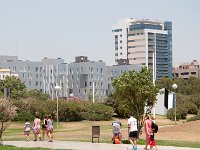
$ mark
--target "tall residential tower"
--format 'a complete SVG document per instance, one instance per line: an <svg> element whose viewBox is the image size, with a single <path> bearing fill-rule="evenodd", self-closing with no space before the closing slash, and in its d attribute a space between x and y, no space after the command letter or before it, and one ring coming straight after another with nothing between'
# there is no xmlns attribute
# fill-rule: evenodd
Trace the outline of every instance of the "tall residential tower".
<svg viewBox="0 0 200 150"><path fill-rule="evenodd" d="M119 20L118 24L114 25L112 31L115 38L115 64L139 64L145 66L149 68L153 68L153 64L155 65L156 79L160 79L162 77L172 77L172 22L167 21L163 22L159 21L152 21L145 19L138 20L130 18L130 19Z"/></svg>

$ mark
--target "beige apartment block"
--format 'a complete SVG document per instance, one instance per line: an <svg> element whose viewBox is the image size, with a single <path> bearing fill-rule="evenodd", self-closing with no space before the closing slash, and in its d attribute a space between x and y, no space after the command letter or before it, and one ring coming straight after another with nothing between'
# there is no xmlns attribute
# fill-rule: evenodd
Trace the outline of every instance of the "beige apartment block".
<svg viewBox="0 0 200 150"><path fill-rule="evenodd" d="M197 60L194 60L190 63L185 63L181 65L179 65L179 67L173 69L173 71L174 77L178 77L182 78L187 79L190 77L194 77L199 78L200 76L200 69L199 64Z"/></svg>

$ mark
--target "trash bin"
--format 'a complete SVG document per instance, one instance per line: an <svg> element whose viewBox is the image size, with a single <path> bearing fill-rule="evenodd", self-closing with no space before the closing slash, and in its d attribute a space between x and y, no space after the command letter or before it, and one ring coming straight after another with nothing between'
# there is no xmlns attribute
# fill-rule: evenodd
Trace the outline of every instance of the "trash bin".
<svg viewBox="0 0 200 150"><path fill-rule="evenodd" d="M92 144L94 141L93 139L96 138L98 138L98 142L99 142L100 134L100 126L92 126Z"/></svg>

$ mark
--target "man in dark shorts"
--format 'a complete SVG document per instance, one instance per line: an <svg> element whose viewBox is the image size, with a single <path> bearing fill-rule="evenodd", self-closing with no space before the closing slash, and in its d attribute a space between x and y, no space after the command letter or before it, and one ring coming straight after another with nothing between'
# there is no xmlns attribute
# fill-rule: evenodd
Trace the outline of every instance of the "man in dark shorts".
<svg viewBox="0 0 200 150"><path fill-rule="evenodd" d="M137 150L137 140L138 134L137 123L137 119L135 118L130 114L129 115L128 124L128 128L129 138L130 142L133 146L132 150Z"/></svg>

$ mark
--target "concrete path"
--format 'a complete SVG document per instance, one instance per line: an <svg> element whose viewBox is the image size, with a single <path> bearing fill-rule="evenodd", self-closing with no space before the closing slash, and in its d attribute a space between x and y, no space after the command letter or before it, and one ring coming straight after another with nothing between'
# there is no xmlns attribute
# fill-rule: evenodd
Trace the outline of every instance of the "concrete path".
<svg viewBox="0 0 200 150"><path fill-rule="evenodd" d="M56 141L52 142L44 141L7 141L3 141L3 144L6 145L12 145L18 147L38 147L54 149L62 149L81 150L131 150L131 145L123 144L114 144L98 143L82 142L64 141ZM158 146L158 149L161 150L200 150L200 148L188 148L182 147L164 146ZM138 150L144 150L144 145L138 145Z"/></svg>

